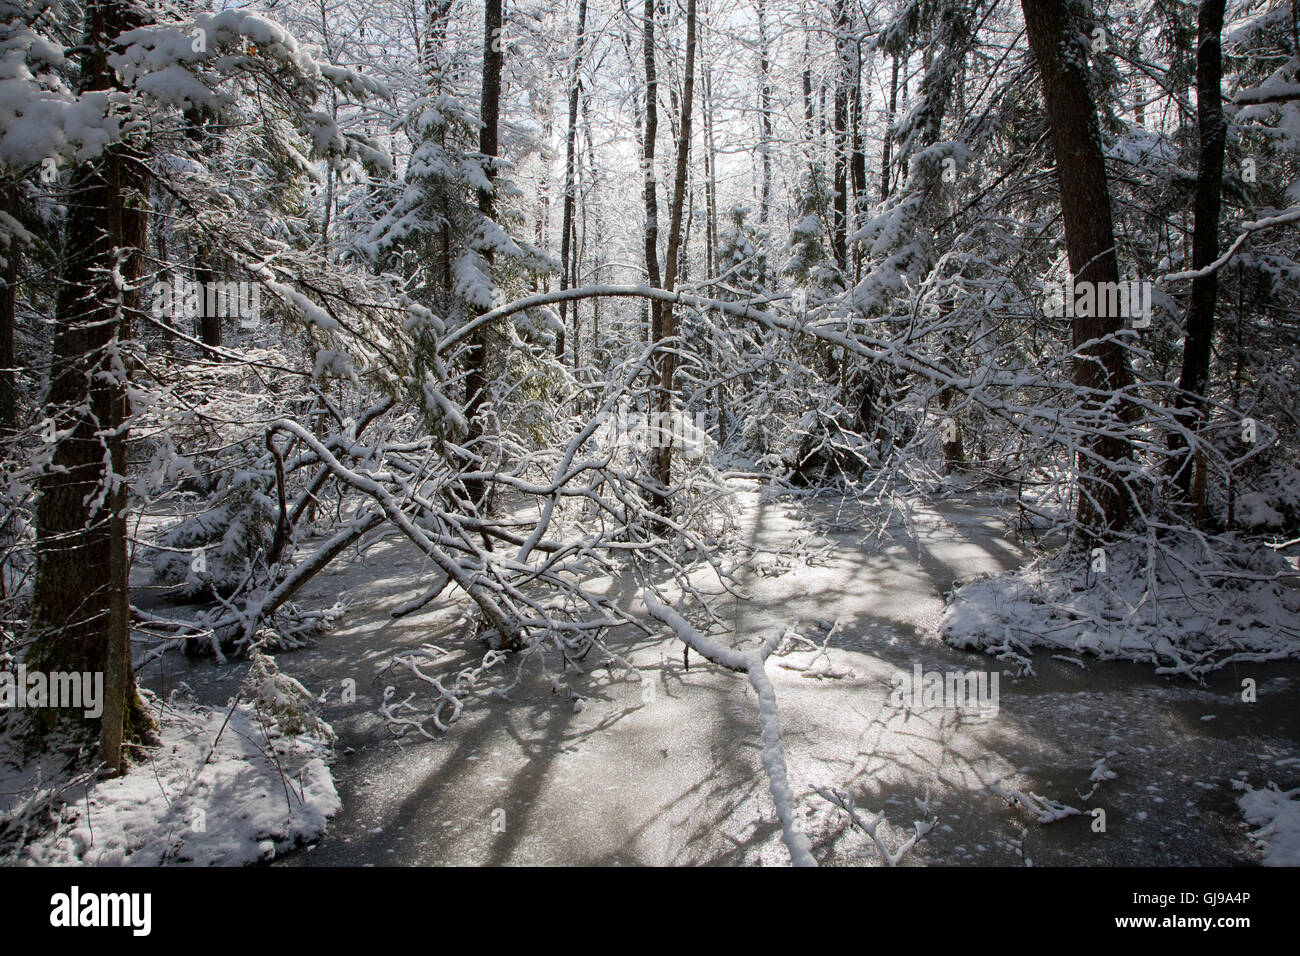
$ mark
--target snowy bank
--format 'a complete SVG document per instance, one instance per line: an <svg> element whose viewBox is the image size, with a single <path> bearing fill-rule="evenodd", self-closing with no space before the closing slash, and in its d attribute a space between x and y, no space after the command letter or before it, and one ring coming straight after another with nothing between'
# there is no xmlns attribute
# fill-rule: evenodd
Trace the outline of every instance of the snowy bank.
<svg viewBox="0 0 1300 956"><path fill-rule="evenodd" d="M1289 791L1282 791L1271 786L1263 789L1248 789L1237 801L1247 822L1258 828L1251 836L1263 851L1262 866L1300 866L1300 787Z"/></svg>
<svg viewBox="0 0 1300 956"><path fill-rule="evenodd" d="M1160 672L1195 678L1234 662L1300 657L1300 630L1295 626L1300 604L1294 569L1275 552L1227 539L1211 550L1189 539L1174 545L1137 540L1090 552L1053 553L1012 572L978 578L952 591L939 629L946 643L962 649L981 649L1029 669L1028 651L1035 646L1072 654L1149 662Z"/></svg>
<svg viewBox="0 0 1300 956"><path fill-rule="evenodd" d="M104 781L56 769L57 756L47 753L22 763L17 743L9 735L0 740L0 863L39 865L244 865L269 860L278 853L317 839L341 804L327 762L334 736L331 728L300 707L311 698L298 682L278 673L271 657L257 656L239 699L230 708L207 708L183 702L175 694L166 702L147 692L141 692L158 726L156 746L131 748L132 766L124 777Z"/></svg>

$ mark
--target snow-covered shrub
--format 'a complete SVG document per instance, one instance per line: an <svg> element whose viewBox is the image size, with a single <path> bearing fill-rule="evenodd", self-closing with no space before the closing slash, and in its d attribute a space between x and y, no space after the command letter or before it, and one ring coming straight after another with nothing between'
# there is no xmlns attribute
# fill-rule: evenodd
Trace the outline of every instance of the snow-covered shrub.
<svg viewBox="0 0 1300 956"><path fill-rule="evenodd" d="M197 705L183 694L173 694L165 704L146 689L140 694L156 723L157 742L132 748L135 765L115 779L97 779L93 772L70 769L61 753L26 756L6 714L0 711L0 865L249 865L268 861L280 853L318 838L342 805L327 763L333 737L326 724L303 721L297 734L293 718L274 719L272 707L299 712L301 685L286 690L287 677L264 670L253 700L215 709Z"/></svg>
<svg viewBox="0 0 1300 956"><path fill-rule="evenodd" d="M1300 610L1300 594L1283 582L1291 567L1277 552L1230 535L1215 537L1211 551L1192 535L1170 536L1166 539L1136 538L1091 552L1066 550L1048 554L1017 570L974 580L952 591L940 628L944 641L958 648L980 649L1030 669L1028 654L1032 648L1152 663L1158 673L1179 674L1196 679L1236 661L1300 657L1300 630L1293 625Z"/></svg>
<svg viewBox="0 0 1300 956"><path fill-rule="evenodd" d="M254 563L270 548L278 515L277 503L264 493L251 476L246 475L223 488L207 510L185 518L160 536L158 549L154 549L150 563L156 580L163 584L175 586L178 594L186 598L197 598L215 592L227 596L245 582Z"/></svg>
<svg viewBox="0 0 1300 956"><path fill-rule="evenodd" d="M304 735L324 742L334 742L336 736L331 726L319 717L317 710L320 702L299 681L281 672L273 656L265 653L256 645L250 650L251 664L241 688L241 697L249 701L263 719L279 733L290 736ZM260 639L267 635L258 634Z"/></svg>
<svg viewBox="0 0 1300 956"><path fill-rule="evenodd" d="M861 436L845 427L833 409L824 410L819 408L808 411L784 441L783 458L791 473L791 479L795 484L825 485L844 480L852 481L860 477L865 469L875 460L870 444Z"/></svg>
<svg viewBox="0 0 1300 956"><path fill-rule="evenodd" d="M1234 509L1234 524L1238 527L1255 531L1272 531L1293 530L1300 527L1300 471L1287 461L1274 461L1257 476L1251 476L1240 483L1235 496Z"/></svg>

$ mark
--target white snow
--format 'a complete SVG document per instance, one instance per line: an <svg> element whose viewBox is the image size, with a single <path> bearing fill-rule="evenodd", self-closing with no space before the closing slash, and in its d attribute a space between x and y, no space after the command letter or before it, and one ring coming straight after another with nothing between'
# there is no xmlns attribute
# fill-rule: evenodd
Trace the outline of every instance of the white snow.
<svg viewBox="0 0 1300 956"><path fill-rule="evenodd" d="M1237 801L1247 822L1259 828L1251 836L1263 849L1262 864L1266 866L1300 866L1300 788L1284 792L1271 785L1270 787L1258 789L1249 788Z"/></svg>
<svg viewBox="0 0 1300 956"><path fill-rule="evenodd" d="M327 762L329 726L316 722L311 728L318 735L289 733L285 695L296 696L297 682L263 669L259 681L246 687L245 696L255 698L228 708L196 707L173 698L168 703L144 691L145 701L159 726L157 746L133 749L133 765L125 776L110 780L62 777L43 762L20 763L12 741L0 739L0 833L25 828L27 838L17 847L0 847L0 863L34 865L243 865L261 862L319 837L341 805Z"/></svg>
<svg viewBox="0 0 1300 956"><path fill-rule="evenodd" d="M976 579L953 591L940 630L949 645L967 649L979 648L1028 668L1027 651L1033 647L1153 663L1158 672L1197 677L1236 661L1256 661L1300 656L1300 632L1294 625L1300 594L1284 580L1290 568L1282 558L1267 549L1248 549L1228 541L1216 554L1207 556L1196 543L1184 542L1147 548L1142 541L1108 547L1102 571L1092 552L1062 553L1040 559L1014 572Z"/></svg>

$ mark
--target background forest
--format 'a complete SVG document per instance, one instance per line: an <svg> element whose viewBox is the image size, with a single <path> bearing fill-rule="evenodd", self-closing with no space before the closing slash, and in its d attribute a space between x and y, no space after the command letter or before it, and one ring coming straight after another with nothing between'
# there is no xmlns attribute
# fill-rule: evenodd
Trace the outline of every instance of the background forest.
<svg viewBox="0 0 1300 956"><path fill-rule="evenodd" d="M133 772L171 720L135 675L167 654L252 662L231 713L315 741L293 752L327 783L322 753L334 733L311 713L319 692L280 672L272 653L302 648L346 618L348 603L303 599L316 576L396 534L421 554L421 588L387 608L393 619L463 601L455 663L426 647L388 661L411 685L377 707L391 729L441 738L474 699L505 695L534 664L549 676L599 661L637 683L645 677L619 635L670 632L696 654L748 676L759 697L764 770L792 859L813 861L795 817L766 660L782 649L780 632L749 650L726 613L755 557L742 532L753 500L833 501L868 538L908 520L914 503L997 496L1005 535L1030 555L1023 567L954 577L939 631L950 646L984 651L1018 675L1033 671L1033 649L1142 661L1192 683L1228 666L1292 657L1300 646L1294 573L1300 530L1300 263L1300 11L1295 1L902 0L287 0L254 6L107 0L0 0L0 664L10 671L103 673L103 713L89 720L57 708L3 715L17 765L56 752L63 780L0 815L0 839L27 841L61 811L69 780ZM827 793L874 839L846 796Z"/></svg>

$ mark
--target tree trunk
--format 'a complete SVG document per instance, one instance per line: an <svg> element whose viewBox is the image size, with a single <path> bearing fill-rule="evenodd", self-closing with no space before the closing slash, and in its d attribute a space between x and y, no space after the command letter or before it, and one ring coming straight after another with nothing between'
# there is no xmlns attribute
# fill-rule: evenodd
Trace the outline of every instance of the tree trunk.
<svg viewBox="0 0 1300 956"><path fill-rule="evenodd" d="M221 317L217 311L213 284L215 277L214 271L210 268L210 250L204 245L198 252L196 257L195 280L199 287L199 315L198 330L200 339L204 345L220 348L222 344L222 332Z"/></svg>
<svg viewBox="0 0 1300 956"><path fill-rule="evenodd" d="M896 118L898 85L900 64L898 54L893 54L892 63L889 96L888 115L883 137L881 168L881 201L887 199L890 193L890 170L892 158L892 127Z"/></svg>
<svg viewBox="0 0 1300 956"><path fill-rule="evenodd" d="M696 47L696 0L688 0L686 16L686 43L685 70L675 176L666 259L664 289L673 292L676 283L692 129L694 66ZM658 405L660 429L673 411L672 394L674 386L675 354L671 349L661 353L660 364ZM671 486L671 469L672 453L671 436L658 435L657 475L661 498L656 503L661 514L667 514L667 494ZM674 338L678 332L675 310L670 305L663 309L664 324L662 340Z"/></svg>
<svg viewBox="0 0 1300 956"><path fill-rule="evenodd" d="M851 135L850 139L851 155L852 201L846 229L847 233L846 240L856 231L866 204L866 169L862 130L861 44L855 43L851 89ZM854 281L856 282L861 259L860 244L854 258Z"/></svg>
<svg viewBox="0 0 1300 956"><path fill-rule="evenodd" d="M1076 1L1022 0L1030 45L1041 76L1056 163L1068 258L1075 283L1118 283L1109 193L1096 110L1089 89L1086 52ZM1086 536L1093 538L1128 524L1131 504L1120 473L1131 458L1131 445L1119 424L1131 414L1132 406L1125 401L1117 418L1091 426L1078 457L1078 486L1077 523ZM1074 363L1074 380L1086 410L1094 414L1119 391L1131 385L1132 375L1126 350L1113 340L1082 348ZM1108 303L1102 302L1087 315L1076 315L1071 324L1074 348L1120 331L1123 318L1106 314Z"/></svg>
<svg viewBox="0 0 1300 956"><path fill-rule="evenodd" d="M847 268L848 197L848 123L850 67L848 47L849 20L846 0L837 0L835 11L835 45L837 56L837 67L834 96L833 138L834 158L834 192L831 243L836 264L843 274Z"/></svg>
<svg viewBox="0 0 1300 956"><path fill-rule="evenodd" d="M562 221L561 250L561 290L569 289L573 280L573 245L576 163L575 154L579 98L581 90L581 79L587 0L579 0L575 56L569 94L566 149L565 187ZM560 303L560 330L557 337L556 354L563 361L565 351L565 325L567 317L567 303ZM577 364L577 342L575 333L575 367ZM577 308L575 303L575 324Z"/></svg>
<svg viewBox="0 0 1300 956"><path fill-rule="evenodd" d="M770 53L766 22L765 0L757 0L756 7L759 41L759 61L760 87L759 91L760 123L761 186L760 193L760 228L765 232L769 217L772 179L772 162L771 153L773 132L770 75Z"/></svg>
<svg viewBox="0 0 1300 956"><path fill-rule="evenodd" d="M812 91L811 56L808 26L804 24L803 68L801 75L802 95L804 111L805 134L811 154L816 135L815 114Z"/></svg>
<svg viewBox="0 0 1300 956"><path fill-rule="evenodd" d="M140 155L122 143L73 171L64 247L62 280L56 308L50 384L44 408L59 431L50 467L39 481L40 496L37 506L37 565L31 613L32 644L27 663L33 670L90 672L104 675L105 699L99 726L102 762L110 773L122 770L121 742L146 733L149 721L136 692L130 663L125 522L126 427L129 360L122 345L130 329L129 314L140 307L138 283L147 228L147 181ZM109 40L141 24L135 5L119 0L98 0L89 6L80 91L114 89L115 77L107 62ZM43 728L53 727L53 711L41 718ZM124 292L114 281L115 270L124 278Z"/></svg>
<svg viewBox="0 0 1300 956"><path fill-rule="evenodd" d="M701 75L701 99L704 138L705 182L705 228L706 280L713 280L720 271L718 262L716 153L714 123L712 77L705 41L709 21L709 8L706 0L703 13L705 28L696 42L700 45ZM721 447L726 441L725 402L725 386L720 377L713 390L713 394L718 432L718 443ZM716 335L710 338L710 355L715 369L720 367L720 352ZM724 321L720 315L717 321Z"/></svg>
<svg viewBox="0 0 1300 956"><path fill-rule="evenodd" d="M489 181L488 187L479 190L478 201L481 214L489 220L495 217L495 160L499 151L499 116L504 43L502 0L484 0L485 21L480 121L479 151L487 160L485 172ZM480 326L472 335L467 350L466 401L466 418L469 424L469 441L473 442L483 435L483 424L478 414L485 397L488 384L487 369L487 340L490 330ZM466 492L473 503L480 503L485 489L481 480L465 481ZM484 258L491 264L492 256L490 250L484 253Z"/></svg>
<svg viewBox="0 0 1300 956"><path fill-rule="evenodd" d="M658 238L658 210L655 174L655 147L658 125L657 99L658 93L655 54L655 0L644 0L643 56L646 79L645 123L642 160L644 181L644 204L646 220L644 248L649 286L659 288L662 282L657 254ZM653 300L650 304L651 324L648 337L651 342L658 342L663 333L661 304Z"/></svg>
<svg viewBox="0 0 1300 956"><path fill-rule="evenodd" d="M1198 14L1197 95L1197 115L1200 134L1200 151L1195 195L1192 269L1201 269L1213 263L1219 254L1218 236L1226 134L1221 95L1222 64L1221 35L1226 0L1203 0ZM1204 401L1208 385L1218 285L1216 272L1193 279L1186 323L1186 335L1175 411L1186 428L1196 431L1205 415ZM1179 493L1185 497L1192 488L1193 457L1187 454L1188 443L1181 434L1171 433L1168 447L1176 454L1170 461Z"/></svg>

